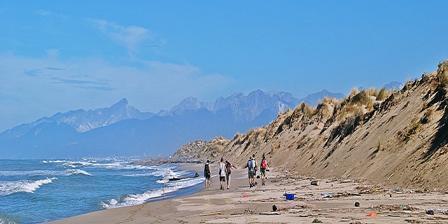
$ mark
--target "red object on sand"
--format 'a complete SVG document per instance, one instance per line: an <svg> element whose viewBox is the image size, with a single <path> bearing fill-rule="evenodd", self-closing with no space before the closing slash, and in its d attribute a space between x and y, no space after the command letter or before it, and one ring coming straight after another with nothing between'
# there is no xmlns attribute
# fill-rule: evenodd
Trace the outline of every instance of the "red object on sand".
<svg viewBox="0 0 448 224"><path fill-rule="evenodd" d="M372 211L367 214L368 217L375 218L377 215L378 214L374 211Z"/></svg>

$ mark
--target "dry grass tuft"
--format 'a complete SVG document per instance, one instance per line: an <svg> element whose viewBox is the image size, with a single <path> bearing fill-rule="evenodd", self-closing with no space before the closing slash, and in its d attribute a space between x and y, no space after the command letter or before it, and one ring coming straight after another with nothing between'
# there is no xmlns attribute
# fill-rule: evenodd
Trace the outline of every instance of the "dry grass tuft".
<svg viewBox="0 0 448 224"><path fill-rule="evenodd" d="M386 90L388 89L382 88L378 93L376 96L376 100L380 101L384 101L386 99L391 95L390 91Z"/></svg>
<svg viewBox="0 0 448 224"><path fill-rule="evenodd" d="M420 123L425 124L429 123L431 119L432 115L434 112L435 111L431 108L427 110L426 110L423 116L421 117L420 122Z"/></svg>
<svg viewBox="0 0 448 224"><path fill-rule="evenodd" d="M367 91L364 90L360 92L352 97L350 101L350 104L359 105L366 105L372 102L370 96Z"/></svg>
<svg viewBox="0 0 448 224"><path fill-rule="evenodd" d="M307 117L311 117L316 114L316 110L308 105L304 103L302 103L298 106L297 110L303 114L303 115Z"/></svg>
<svg viewBox="0 0 448 224"><path fill-rule="evenodd" d="M438 66L437 75L438 79L442 86L447 87L448 85L448 59L447 61L441 62Z"/></svg>

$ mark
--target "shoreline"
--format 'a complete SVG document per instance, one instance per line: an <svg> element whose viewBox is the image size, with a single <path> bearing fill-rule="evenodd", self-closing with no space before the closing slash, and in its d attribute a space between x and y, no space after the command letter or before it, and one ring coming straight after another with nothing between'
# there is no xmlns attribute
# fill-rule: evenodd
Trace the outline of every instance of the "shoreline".
<svg viewBox="0 0 448 224"><path fill-rule="evenodd" d="M271 172L266 186L259 186L249 189L246 177L246 170L240 169L234 171L231 189L223 191L219 190L217 178L212 178L212 186L190 195L145 203L140 205L99 211L52 222L56 224L85 223L133 223L137 224L144 223L313 223L337 223L341 222L357 224L364 223L435 223L448 222L448 194L440 192L419 192L403 189L390 189L377 185L370 185L349 180L339 179L318 179L286 175L279 173ZM292 201L285 201L284 192L296 193L296 199ZM278 208L278 212L272 212L273 204ZM311 180L318 180L317 185L312 185ZM432 211L434 215L427 215L428 211ZM355 206L356 202L360 203L359 207Z"/></svg>

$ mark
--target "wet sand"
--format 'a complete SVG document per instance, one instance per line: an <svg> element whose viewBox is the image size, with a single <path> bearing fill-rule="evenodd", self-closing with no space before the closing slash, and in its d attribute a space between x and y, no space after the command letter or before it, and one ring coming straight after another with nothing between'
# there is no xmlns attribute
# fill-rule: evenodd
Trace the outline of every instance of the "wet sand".
<svg viewBox="0 0 448 224"><path fill-rule="evenodd" d="M236 170L233 175L233 182L230 190L219 191L219 183L216 176L210 189L205 189L193 195L148 203L136 206L104 210L53 222L62 224L77 223L136 223L269 223L350 223L354 224L367 223L448 223L448 194L441 192L425 192L397 189L388 189L378 186L373 186L348 180L328 179L318 180L318 186L311 185L311 178L299 177L291 175L285 175L284 172L269 173L270 177L266 186L261 186L260 179L258 187L249 189L245 170ZM296 200L287 201L283 195L285 192L297 194ZM272 212L272 205L277 205L278 212ZM434 211L434 215L426 214L428 210ZM354 202L359 202L360 206L356 207Z"/></svg>

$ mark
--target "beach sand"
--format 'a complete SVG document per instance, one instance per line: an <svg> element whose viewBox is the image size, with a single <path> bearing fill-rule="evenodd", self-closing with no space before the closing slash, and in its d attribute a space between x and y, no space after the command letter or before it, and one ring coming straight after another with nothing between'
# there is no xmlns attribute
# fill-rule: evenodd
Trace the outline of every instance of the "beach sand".
<svg viewBox="0 0 448 224"><path fill-rule="evenodd" d="M249 189L246 177L246 170L235 170L232 186L230 190L219 191L219 183L216 176L210 189L205 189L195 194L188 196L152 202L136 206L104 210L53 222L58 224L81 223L110 223L207 223L350 223L354 224L363 223L448 223L448 194L441 192L416 192L411 190L395 189L388 189L378 186L373 186L349 180L328 179L318 180L318 186L311 185L312 178L307 178L284 174L287 172L270 172L268 181L266 186L261 186L261 180L257 188ZM296 200L286 201L283 195L285 192L297 194ZM428 210L433 210L435 214L430 216L426 214ZM272 212L273 205L277 206L278 212ZM360 206L355 208L355 202L359 202Z"/></svg>

